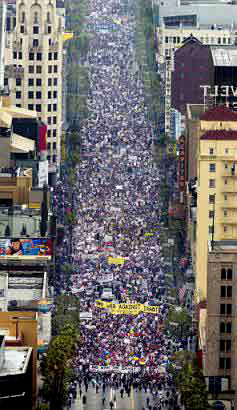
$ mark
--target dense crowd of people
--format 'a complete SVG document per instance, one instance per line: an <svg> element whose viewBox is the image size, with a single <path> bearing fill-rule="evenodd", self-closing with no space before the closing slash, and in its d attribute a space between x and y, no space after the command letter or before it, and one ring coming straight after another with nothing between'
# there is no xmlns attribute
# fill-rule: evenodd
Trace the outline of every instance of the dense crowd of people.
<svg viewBox="0 0 237 410"><path fill-rule="evenodd" d="M108 0L105 6L101 0L89 0L89 8L92 15L90 29L94 21L99 22L109 18L112 22L116 21L116 28L110 31L100 30L97 23L90 42L88 58L90 85L88 100L89 115L80 129L81 161L77 169L78 186L74 187L75 201L78 214L78 221L73 233L73 243L72 262L74 267L72 292L80 297L80 310L91 315L91 320L81 320L81 342L76 363L80 389L83 384L86 393L89 383L94 383L96 388L105 392L109 386L120 392L121 397L125 394L130 395L131 389L149 391L146 404L147 409L177 408L177 397L171 376L167 370L174 351L182 347L182 341L163 333L163 325L168 313L166 272L162 262L159 243L160 215L159 190L160 174L153 161L152 152L152 129L147 119L141 77L135 58L134 35L135 18L131 11L128 18L121 20L123 13L122 3ZM111 313L110 309L97 307L96 302L99 298L116 303L136 303L159 306L159 314L145 313L120 315ZM59 182L57 193L62 204L62 216L69 204L65 203L65 187ZM68 248L65 242L65 255ZM164 390L163 397L158 393ZM113 400L109 404L113 409Z"/></svg>

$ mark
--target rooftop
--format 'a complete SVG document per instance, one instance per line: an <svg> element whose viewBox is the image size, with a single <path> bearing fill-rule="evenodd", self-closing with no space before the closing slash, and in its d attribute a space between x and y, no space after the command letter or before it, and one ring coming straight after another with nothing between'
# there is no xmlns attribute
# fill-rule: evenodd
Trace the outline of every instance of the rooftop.
<svg viewBox="0 0 237 410"><path fill-rule="evenodd" d="M205 111L205 105L203 104L187 104L187 114L189 119L195 120L199 120L202 115Z"/></svg>
<svg viewBox="0 0 237 410"><path fill-rule="evenodd" d="M219 130L210 130L212 131L208 131L200 137L200 140L237 140L237 131Z"/></svg>
<svg viewBox="0 0 237 410"><path fill-rule="evenodd" d="M3 363L2 367L0 369L0 377L19 374L25 373L31 356L32 351L32 347L6 347L4 350L5 357Z"/></svg>
<svg viewBox="0 0 237 410"><path fill-rule="evenodd" d="M201 114L200 120L205 121L237 121L237 113L230 109L224 105L222 106L217 106L212 108L207 111L202 115Z"/></svg>

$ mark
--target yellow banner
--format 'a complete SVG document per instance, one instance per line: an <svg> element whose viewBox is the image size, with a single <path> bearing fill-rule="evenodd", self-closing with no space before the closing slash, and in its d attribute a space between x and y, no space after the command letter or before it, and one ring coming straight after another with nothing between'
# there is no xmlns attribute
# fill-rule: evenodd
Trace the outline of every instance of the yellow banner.
<svg viewBox="0 0 237 410"><path fill-rule="evenodd" d="M108 257L108 264L124 264L125 260L125 258L121 257L112 258L114 257Z"/></svg>
<svg viewBox="0 0 237 410"><path fill-rule="evenodd" d="M159 313L159 306L150 306L144 305L144 313L148 313L157 314Z"/></svg>

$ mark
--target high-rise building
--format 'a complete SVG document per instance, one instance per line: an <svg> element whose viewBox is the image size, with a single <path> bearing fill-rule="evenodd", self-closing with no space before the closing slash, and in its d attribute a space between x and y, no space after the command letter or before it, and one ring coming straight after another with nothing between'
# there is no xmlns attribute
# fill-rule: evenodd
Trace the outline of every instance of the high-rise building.
<svg viewBox="0 0 237 410"><path fill-rule="evenodd" d="M61 155L60 150L61 145L62 123L62 81L63 59L64 23L64 16L60 6L60 13L57 11L56 0L28 0L26 1L16 0L16 23L14 28L14 20L7 33L6 63L10 66L15 66L16 70L8 81L10 88L15 99L15 103L17 107L23 107L37 112L41 120L48 124L47 139L47 143L49 167L49 171L54 172L59 164Z"/></svg>
<svg viewBox="0 0 237 410"><path fill-rule="evenodd" d="M197 189L196 256L195 267L196 273L196 288L198 301L206 300L207 296L207 273L208 241L216 241L237 239L237 172L236 168L237 164L237 114L224 106L225 107L215 107L202 114L200 118L200 126L201 134L198 146L197 169Z"/></svg>
<svg viewBox="0 0 237 410"><path fill-rule="evenodd" d="M235 274L237 265L237 240L222 240L220 241L209 242L208 247L207 286L207 303L205 308L203 307L200 312L199 329L199 350L202 355L203 374L207 378L209 390L211 397L219 400L223 400L234 401L234 406L231 408L236 408L237 402L237 377L236 354L237 342L236 333L237 317L236 312L237 278Z"/></svg>

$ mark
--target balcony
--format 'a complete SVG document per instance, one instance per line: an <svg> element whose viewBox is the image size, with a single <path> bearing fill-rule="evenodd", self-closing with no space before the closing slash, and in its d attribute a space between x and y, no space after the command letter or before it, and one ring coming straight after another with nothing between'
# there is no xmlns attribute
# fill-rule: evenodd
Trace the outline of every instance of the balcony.
<svg viewBox="0 0 237 410"><path fill-rule="evenodd" d="M224 217L223 218L221 221L222 224L225 225L231 224L232 225L237 225L237 214L236 216Z"/></svg>
<svg viewBox="0 0 237 410"><path fill-rule="evenodd" d="M237 190L235 186L233 185L235 184L224 184L222 187L221 191L224 193L233 193L237 192Z"/></svg>
<svg viewBox="0 0 237 410"><path fill-rule="evenodd" d="M237 207L237 198L235 199L231 199L228 201L224 201L220 203L220 207L226 209L236 209Z"/></svg>

